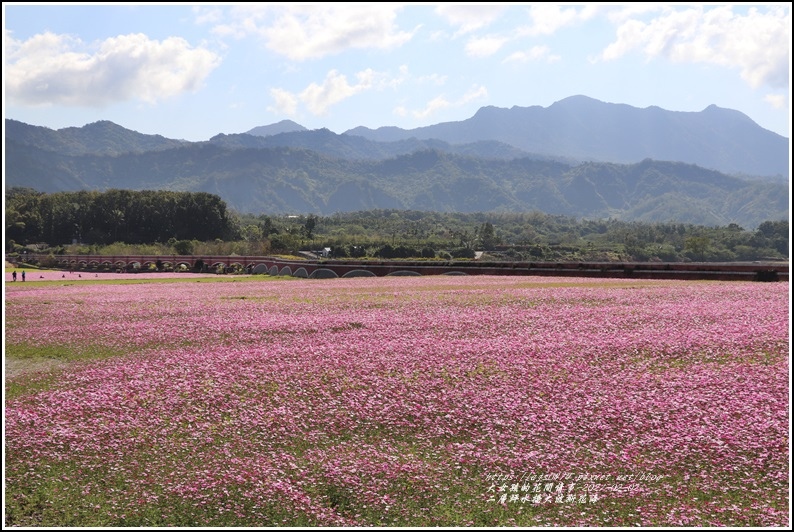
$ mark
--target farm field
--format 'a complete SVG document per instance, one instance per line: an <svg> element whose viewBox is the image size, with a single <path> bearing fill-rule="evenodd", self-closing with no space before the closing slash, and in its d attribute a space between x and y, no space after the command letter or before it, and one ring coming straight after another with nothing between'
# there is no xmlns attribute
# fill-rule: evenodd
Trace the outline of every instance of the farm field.
<svg viewBox="0 0 794 532"><path fill-rule="evenodd" d="M789 443L789 283L654 281L523 277L427 276L261 282L250 277L227 282L5 282L5 526L702 526L785 526L790 524Z"/></svg>

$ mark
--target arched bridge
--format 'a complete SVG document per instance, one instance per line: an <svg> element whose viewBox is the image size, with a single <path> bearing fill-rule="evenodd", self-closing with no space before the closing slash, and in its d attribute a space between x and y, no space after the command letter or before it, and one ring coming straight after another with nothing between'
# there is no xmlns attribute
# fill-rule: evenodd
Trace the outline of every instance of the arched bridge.
<svg viewBox="0 0 794 532"><path fill-rule="evenodd" d="M218 267L231 268L240 267L248 271L258 267L257 273L266 273L267 269L263 270L267 257L221 256L148 255L54 255L28 254L24 260L31 263L55 260L57 267L74 269L89 268L99 268L119 270L149 270L153 269L170 270L176 270L182 267L190 270L211 271L216 271Z"/></svg>
<svg viewBox="0 0 794 532"><path fill-rule="evenodd" d="M30 264L55 259L58 267L65 269L101 268L126 270L159 268L171 270L183 267L192 270L213 271L238 268L250 273L311 278L416 275L531 275L587 277L615 277L645 279L690 279L773 281L789 281L789 263L699 263L540 262L444 261L430 261L324 260L293 260L264 256L223 256L141 255L112 256L104 255L47 255L29 254L23 259Z"/></svg>

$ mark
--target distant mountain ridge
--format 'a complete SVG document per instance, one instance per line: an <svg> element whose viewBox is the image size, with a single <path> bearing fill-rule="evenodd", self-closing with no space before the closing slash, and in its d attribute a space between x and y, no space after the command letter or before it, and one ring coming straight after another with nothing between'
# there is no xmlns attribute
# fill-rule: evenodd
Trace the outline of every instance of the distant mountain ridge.
<svg viewBox="0 0 794 532"><path fill-rule="evenodd" d="M5 119L5 137L19 143L38 147L51 151L71 155L78 155L92 153L111 155L133 152L141 152L163 150L185 145L187 141L169 139L160 135L148 135L129 130L109 121L99 121L80 127L64 128L56 131L45 127L29 125L12 119Z"/></svg>
<svg viewBox="0 0 794 532"><path fill-rule="evenodd" d="M734 175L789 177L790 139L762 128L741 112L712 105L699 112L674 112L654 106L642 109L623 104L606 103L584 96L570 96L545 108L540 106L503 108L483 107L469 119L406 130L392 126L373 129L360 126L338 135L326 129L310 130L290 120L253 128L246 133L217 135L208 141L232 147L307 147L333 156L375 159L402 154L407 150L436 149L452 153L467 153L476 157L510 158L527 156L571 162L598 161L602 162L633 163L646 159L684 162ZM82 127L53 130L6 119L6 136L21 143L72 155L93 153L112 154L158 150L184 145L187 141L137 133L107 121L96 122ZM367 139L367 144L350 137Z"/></svg>
<svg viewBox="0 0 794 532"><path fill-rule="evenodd" d="M220 134L210 138L209 143L230 148L267 148L284 147L305 148L333 157L345 159L379 160L424 150L433 150L490 159L511 159L523 157L531 157L544 160L555 160L574 163L578 161L561 157L533 154L526 152L504 143L496 141L480 141L464 144L452 144L434 139L419 140L415 138L411 138L390 142L373 141L363 137L345 134L339 135L327 129L317 129L280 133L266 136L246 134Z"/></svg>
<svg viewBox="0 0 794 532"><path fill-rule="evenodd" d="M299 131L307 131L307 128L290 120L283 120L277 123L265 126L260 126L253 128L246 133L250 135L266 137L267 136L276 135L282 133L289 133Z"/></svg>
<svg viewBox="0 0 794 532"><path fill-rule="evenodd" d="M741 113L712 106L699 113L674 113L655 107L640 110L575 96L546 108L481 108L471 119L410 130L356 128L340 135L326 129L309 130L289 120L243 133L217 135L206 141L191 142L141 134L106 121L56 131L6 119L5 156L5 187L26 186L45 192L111 188L201 191L219 194L231 208L244 212L280 214L306 213L327 214L350 210L395 209L474 212L525 212L535 210L578 217L693 223L716 225L736 223L749 228L767 220L788 218L789 140L761 128ZM730 175L686 158L721 162L733 169ZM680 154L678 159L647 155L630 162L619 161L646 154ZM743 171L730 162L744 159Z"/></svg>
<svg viewBox="0 0 794 532"><path fill-rule="evenodd" d="M479 140L497 140L531 153L561 155L574 159L622 163L634 163L647 158L658 160L686 162L722 172L769 176L789 174L789 139L762 128L741 112L712 105L700 112L681 112L667 111L655 106L642 109L622 104L605 103L585 96L573 96L559 101L546 108L540 106L503 108L483 107L471 118L457 122L449 122L407 130L394 127L372 129L357 127L344 133L384 142L392 142L408 138L443 140L452 144L475 142Z"/></svg>

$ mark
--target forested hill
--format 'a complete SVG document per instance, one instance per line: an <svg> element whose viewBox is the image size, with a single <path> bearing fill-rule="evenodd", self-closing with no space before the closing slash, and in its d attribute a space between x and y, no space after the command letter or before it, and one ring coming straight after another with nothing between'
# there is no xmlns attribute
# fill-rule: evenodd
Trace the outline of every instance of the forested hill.
<svg viewBox="0 0 794 532"><path fill-rule="evenodd" d="M370 130L360 126L340 135L326 129L310 130L290 121L250 129L247 133L219 134L203 142L189 142L135 132L106 121L56 131L5 119L5 187L30 187L43 192L120 189L207 192L219 195L234 210L257 214L327 214L375 209L399 209L450 212L542 212L579 217L721 225L732 223L751 228L767 220L788 219L789 139L762 128L738 111L711 106L699 112L673 112L654 107L640 109L575 95L546 107L481 108L472 118L409 130L392 127Z"/></svg>
<svg viewBox="0 0 794 532"><path fill-rule="evenodd" d="M56 130L27 124L15 120L5 119L5 138L21 145L26 145L66 155L94 154L115 155L123 153L154 151L185 145L186 141L169 139L159 135L149 135L130 130L109 121L99 121L80 127L72 127Z"/></svg>
<svg viewBox="0 0 794 532"><path fill-rule="evenodd" d="M373 209L401 209L447 212L542 212L578 217L675 222L709 225L736 223L750 229L765 221L788 218L788 185L747 181L689 164L646 160L635 164L585 163L576 165L525 158L505 160L475 158L431 149L381 160L344 160L297 148L229 148L210 143L191 143L180 147L140 153L71 156L46 151L6 139L6 187L30 187L44 192L121 189L137 190L156 189L214 193L224 199L231 208L241 212L278 214L305 213L326 214Z"/></svg>

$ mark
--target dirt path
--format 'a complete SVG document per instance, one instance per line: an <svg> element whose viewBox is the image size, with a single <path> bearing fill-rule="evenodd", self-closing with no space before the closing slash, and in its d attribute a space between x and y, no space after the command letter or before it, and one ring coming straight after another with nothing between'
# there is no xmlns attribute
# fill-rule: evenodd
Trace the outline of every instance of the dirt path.
<svg viewBox="0 0 794 532"><path fill-rule="evenodd" d="M49 359L40 359L36 360L28 359L17 359L5 357L5 379L14 378L27 373L42 371L47 371L64 367L66 363L57 360Z"/></svg>

